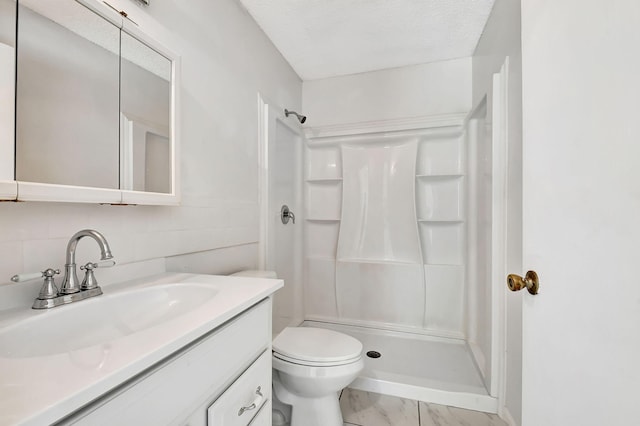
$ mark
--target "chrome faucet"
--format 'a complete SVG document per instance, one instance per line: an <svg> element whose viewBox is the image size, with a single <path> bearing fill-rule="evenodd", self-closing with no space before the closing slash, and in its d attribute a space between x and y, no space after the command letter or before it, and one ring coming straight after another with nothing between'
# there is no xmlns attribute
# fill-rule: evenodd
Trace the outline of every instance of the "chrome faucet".
<svg viewBox="0 0 640 426"><path fill-rule="evenodd" d="M41 272L16 275L10 279L15 282L26 281L44 277L44 283L33 305L33 309L47 309L100 295L102 291L93 272L94 268L114 266L116 261L109 260L113 258L108 242L102 234L94 230L85 229L78 232L72 236L67 246L66 253L65 275L59 291L55 285L54 275L60 274L60 270L49 268ZM102 262L90 262L80 268L85 271L85 278L80 285L77 275L75 260L76 247L80 239L87 236L93 238L100 246Z"/></svg>
<svg viewBox="0 0 640 426"><path fill-rule="evenodd" d="M66 254L65 275L60 290L60 294L71 294L92 288L98 287L90 283L86 288L86 279L84 286L81 287L77 274L75 259L76 246L82 237L92 237L99 245L101 252L101 260L108 260L113 258L110 248L104 236L97 231L86 229L78 232L72 236L67 245ZM88 271L93 270L91 267Z"/></svg>

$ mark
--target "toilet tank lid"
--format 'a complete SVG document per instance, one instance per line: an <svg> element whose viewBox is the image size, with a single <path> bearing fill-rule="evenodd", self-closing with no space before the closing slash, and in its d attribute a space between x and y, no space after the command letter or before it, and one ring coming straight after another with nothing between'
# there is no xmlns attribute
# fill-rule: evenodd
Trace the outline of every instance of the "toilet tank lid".
<svg viewBox="0 0 640 426"><path fill-rule="evenodd" d="M231 274L231 276L239 276L259 278L265 278L276 279L277 275L275 271L265 270L244 270Z"/></svg>
<svg viewBox="0 0 640 426"><path fill-rule="evenodd" d="M303 361L324 362L333 362L350 360L356 358L361 355L363 347L362 343L358 340L345 334L330 330L311 327L287 327L274 339L272 344L274 352L281 354L287 357Z"/></svg>

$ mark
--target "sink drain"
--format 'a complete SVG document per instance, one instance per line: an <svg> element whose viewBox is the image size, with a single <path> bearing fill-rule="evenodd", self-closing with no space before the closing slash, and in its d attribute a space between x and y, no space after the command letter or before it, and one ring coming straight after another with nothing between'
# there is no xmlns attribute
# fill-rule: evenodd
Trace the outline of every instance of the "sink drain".
<svg viewBox="0 0 640 426"><path fill-rule="evenodd" d="M369 351L366 353L367 357L374 358L379 358L381 357L381 353L376 351Z"/></svg>

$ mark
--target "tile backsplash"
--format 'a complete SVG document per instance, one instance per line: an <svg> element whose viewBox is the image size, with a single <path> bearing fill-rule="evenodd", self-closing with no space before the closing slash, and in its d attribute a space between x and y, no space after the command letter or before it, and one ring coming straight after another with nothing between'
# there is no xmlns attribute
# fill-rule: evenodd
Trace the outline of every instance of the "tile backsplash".
<svg viewBox="0 0 640 426"><path fill-rule="evenodd" d="M48 267L62 268L65 262L65 250L70 237L79 230L86 228L95 229L104 234L118 263L123 264L256 242L258 233L257 204L243 202L231 203L226 202L224 207L193 207L103 206L50 203L0 203L0 283L6 283L13 274L42 270ZM78 245L77 264L81 264L99 259L98 245L88 239L82 239ZM228 209L239 212L219 220L220 212Z"/></svg>

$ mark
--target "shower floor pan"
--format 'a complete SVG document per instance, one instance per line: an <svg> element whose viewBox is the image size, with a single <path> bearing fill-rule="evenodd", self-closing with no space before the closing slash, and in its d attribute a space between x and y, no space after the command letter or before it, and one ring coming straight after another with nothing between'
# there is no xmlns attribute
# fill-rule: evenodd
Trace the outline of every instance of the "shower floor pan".
<svg viewBox="0 0 640 426"><path fill-rule="evenodd" d="M361 341L364 347L364 369L360 375L349 387L355 389L427 402L493 413L497 413L497 399L488 394L468 346L463 340L436 337L315 321L305 321L302 325L329 329L341 332L354 337ZM380 357L374 359L365 355L370 351L380 352Z"/></svg>

